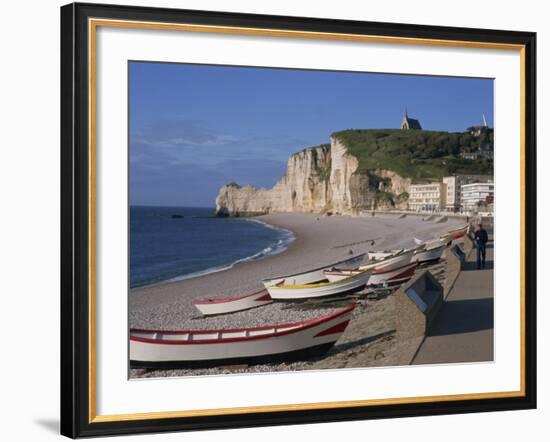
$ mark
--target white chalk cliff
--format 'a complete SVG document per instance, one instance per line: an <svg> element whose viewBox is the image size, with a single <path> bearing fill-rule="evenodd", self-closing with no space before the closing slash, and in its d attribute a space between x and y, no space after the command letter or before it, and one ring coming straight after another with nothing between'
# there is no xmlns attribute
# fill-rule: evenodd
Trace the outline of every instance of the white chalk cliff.
<svg viewBox="0 0 550 442"><path fill-rule="evenodd" d="M390 199L379 200L380 191L391 192L397 195L407 191L410 181L389 170L376 170L365 172L358 172L358 161L337 138L331 137L331 144L305 149L290 156L285 174L272 189L258 189L249 185L241 186L232 182L219 190L216 200L216 213L221 216L246 216L276 212L301 212L355 214L363 210L370 210L375 206L379 208L393 204Z"/></svg>

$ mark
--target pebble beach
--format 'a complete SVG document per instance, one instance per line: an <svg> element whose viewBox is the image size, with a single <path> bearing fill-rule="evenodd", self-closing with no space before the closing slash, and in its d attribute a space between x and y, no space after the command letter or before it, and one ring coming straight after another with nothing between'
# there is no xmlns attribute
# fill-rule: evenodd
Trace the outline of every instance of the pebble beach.
<svg viewBox="0 0 550 442"><path fill-rule="evenodd" d="M372 250L381 250L414 246L413 237L424 239L435 238L447 231L464 225L464 218L450 218L442 222L424 221L421 216L411 215L401 218L395 215L381 214L352 217L291 213L275 213L254 218L278 228L290 230L295 238L283 252L254 261L243 262L227 270L181 281L167 282L131 289L129 295L129 327L169 330L249 327L298 321L330 313L341 306L325 303L306 307L277 302L245 311L205 318L192 304L193 300L246 294L262 287L261 279L308 270ZM393 300L391 295L377 299L361 299L353 314L352 321L334 348L320 359L290 363L191 369L162 370L158 369L130 369L130 378L261 372L289 370L399 365L407 343L396 343L393 334Z"/></svg>

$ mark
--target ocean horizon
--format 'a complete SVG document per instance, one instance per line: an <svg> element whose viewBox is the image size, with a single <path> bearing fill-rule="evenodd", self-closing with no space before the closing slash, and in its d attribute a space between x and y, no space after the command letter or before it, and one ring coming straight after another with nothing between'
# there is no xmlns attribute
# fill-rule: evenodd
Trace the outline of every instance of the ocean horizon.
<svg viewBox="0 0 550 442"><path fill-rule="evenodd" d="M130 287L134 288L163 282L183 280L229 269L239 263L261 259L266 256L282 252L294 238L291 231L280 229L253 218L222 218L213 216L216 210L212 207L192 207L132 205L130 209L130 244L129 248L130 274Z"/></svg>

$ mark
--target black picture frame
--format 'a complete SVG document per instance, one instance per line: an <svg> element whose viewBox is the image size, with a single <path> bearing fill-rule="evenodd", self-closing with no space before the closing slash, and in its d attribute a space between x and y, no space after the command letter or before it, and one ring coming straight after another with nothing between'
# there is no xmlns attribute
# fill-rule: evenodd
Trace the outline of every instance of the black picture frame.
<svg viewBox="0 0 550 442"><path fill-rule="evenodd" d="M74 3L61 7L61 434L72 438L110 435L277 425L463 413L536 408L536 145L536 33L525 32L322 19L141 7ZM524 239L524 279L522 283L525 294L524 307L524 395L520 396L350 407L327 408L312 410L279 411L192 417L150 418L135 420L94 421L91 417L90 376L89 370L90 356L90 245L87 233L90 225L89 200L90 196L88 143L91 135L88 127L89 115L89 29L87 21L91 18L220 26L395 37L404 38L519 45L523 47L524 65Z"/></svg>

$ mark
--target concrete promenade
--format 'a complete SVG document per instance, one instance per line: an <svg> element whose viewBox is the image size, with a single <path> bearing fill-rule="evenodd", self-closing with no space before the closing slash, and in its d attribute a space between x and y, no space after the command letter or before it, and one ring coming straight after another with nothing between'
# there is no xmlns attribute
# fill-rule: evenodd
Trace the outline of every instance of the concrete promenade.
<svg viewBox="0 0 550 442"><path fill-rule="evenodd" d="M475 247L471 252L430 331L413 360L412 364L423 364L446 363L492 361L494 356L493 338L494 334L493 263L493 242L491 239L487 245L486 268L477 271Z"/></svg>

